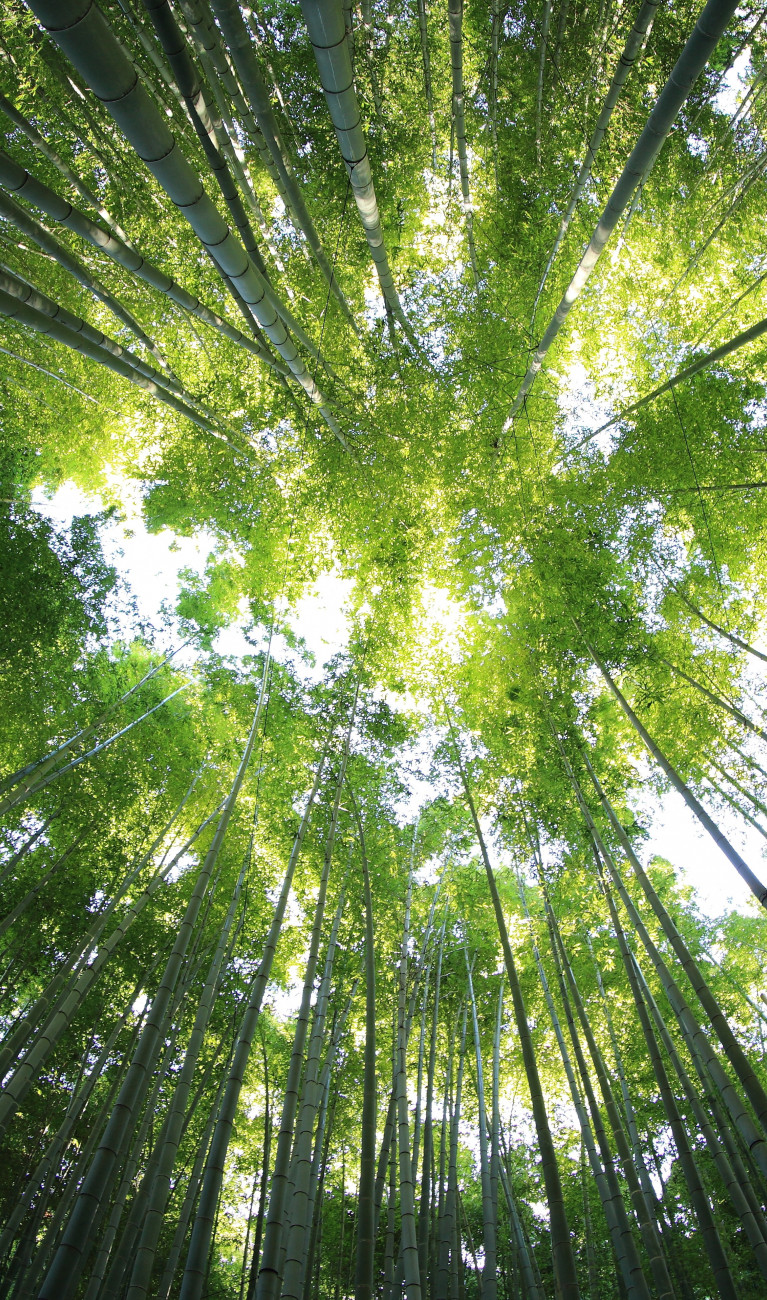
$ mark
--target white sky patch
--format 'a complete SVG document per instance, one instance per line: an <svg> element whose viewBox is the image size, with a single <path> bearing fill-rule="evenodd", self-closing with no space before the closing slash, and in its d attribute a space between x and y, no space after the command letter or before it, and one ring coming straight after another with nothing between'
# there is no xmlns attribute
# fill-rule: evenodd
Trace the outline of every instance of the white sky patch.
<svg viewBox="0 0 767 1300"><path fill-rule="evenodd" d="M253 653L253 644L246 639L245 633L251 622L247 599L243 596L239 603L239 617L226 627L220 630L214 640L215 651L220 655L239 659Z"/></svg>
<svg viewBox="0 0 767 1300"><path fill-rule="evenodd" d="M677 792L671 789L659 803L653 803L651 834L639 853L645 864L653 854L667 858L682 876L683 882L694 886L697 901L702 911L713 917L734 906L739 911L751 910L753 895L736 870L695 818ZM729 811L707 805L707 809L720 828L758 877L763 880L767 877L767 863L764 856L767 843L753 828Z"/></svg>
<svg viewBox="0 0 767 1300"><path fill-rule="evenodd" d="M654 1166L653 1162L649 1162L648 1174L651 1182L659 1198L663 1197L665 1193L665 1185L669 1178L674 1165L675 1157L675 1150L671 1133L669 1127L665 1127L655 1134L654 1145L656 1153L659 1157L660 1177Z"/></svg>
<svg viewBox="0 0 767 1300"><path fill-rule="evenodd" d="M747 91L748 82L753 74L753 70L751 66L751 49L747 46L739 55L724 77L720 89L711 101L714 110L724 115L731 116L737 109Z"/></svg>
<svg viewBox="0 0 767 1300"><path fill-rule="evenodd" d="M422 887L435 885L440 878L444 868L442 861L439 857L432 857L418 867L414 873L414 878L417 884Z"/></svg>
<svg viewBox="0 0 767 1300"><path fill-rule="evenodd" d="M408 782L409 789L408 796L394 804L393 809L398 824L403 825L410 824L428 802L434 798L435 790L431 782L411 777Z"/></svg>
<svg viewBox="0 0 767 1300"><path fill-rule="evenodd" d="M705 162L708 156L709 150L708 142L700 136L690 135L687 139L687 146L690 153L694 156L702 158Z"/></svg>
<svg viewBox="0 0 767 1300"><path fill-rule="evenodd" d="M141 617L158 629L168 622L162 607L172 610L178 597L181 570L189 568L202 577L208 557L218 544L214 535L202 529L192 537L179 536L167 529L149 534L141 515L140 499L128 497L118 519L109 521L99 530L105 557L127 581ZM325 664L348 645L351 623L348 602L354 583L332 570L320 576L298 603L290 622L296 635L302 638L318 665L308 674L319 681ZM50 498L39 488L32 492L32 506L58 527L69 527L75 516L92 515L104 509L104 500L83 491L72 482L67 482ZM218 654L239 658L253 653L253 646L244 636L250 622L246 599L242 598L239 617L217 634L213 645ZM282 638L274 638L273 651L280 660L295 658ZM301 663L302 676L306 674L308 665ZM133 629L125 627L126 636Z"/></svg>
<svg viewBox="0 0 767 1300"><path fill-rule="evenodd" d="M365 314L368 325L372 325L377 321L386 319L386 312L385 303L377 281L369 285L364 288Z"/></svg>
<svg viewBox="0 0 767 1300"><path fill-rule="evenodd" d="M285 990L272 985L265 999L275 1018L286 1023L293 1020L296 1016L300 1007L303 990L303 981L299 978L295 978ZM291 975L295 975L295 969L291 968Z"/></svg>
<svg viewBox="0 0 767 1300"><path fill-rule="evenodd" d="M564 418L563 431L568 443L578 441L592 431L598 428L610 418L612 411L595 400L595 387L580 359L575 359L570 365L560 381L558 404ZM607 431L593 442L604 451L608 449L611 435Z"/></svg>
<svg viewBox="0 0 767 1300"><path fill-rule="evenodd" d="M418 711L421 702L408 690L400 692L373 687L373 698L384 702L395 712L413 712Z"/></svg>
<svg viewBox="0 0 767 1300"><path fill-rule="evenodd" d="M615 413L614 409L598 402L595 397L595 386L582 362L576 357L559 379L558 404L563 417L562 430L566 446L573 448L584 438L607 422ZM615 432L614 427L592 439L590 445L597 448L604 454L608 455ZM565 462L560 460L555 469Z"/></svg>
<svg viewBox="0 0 767 1300"><path fill-rule="evenodd" d="M487 598L481 601L481 607L484 613L495 619L504 618L507 613L507 607L503 598L500 593L491 598Z"/></svg>
<svg viewBox="0 0 767 1300"><path fill-rule="evenodd" d="M307 648L317 661L317 675L322 676L321 668L336 654L347 648L351 631L351 619L349 601L354 585L353 580L344 578L334 569L320 575L296 604L294 613L290 620L293 629L304 641Z"/></svg>
<svg viewBox="0 0 767 1300"><path fill-rule="evenodd" d="M190 853L183 853L169 872L166 878L168 883L176 883L189 869L197 864L197 859Z"/></svg>
<svg viewBox="0 0 767 1300"><path fill-rule="evenodd" d="M138 504L129 498L118 519L108 521L99 531L105 556L129 582L140 615L158 627L164 622L161 608L165 602L172 609L178 594L180 571L186 567L202 575L209 554L216 544L213 535L201 529L194 537L179 537L167 528L151 535L145 527ZM58 527L69 527L74 517L99 513L104 507L103 501L83 491L71 482L67 482L49 499L40 487L32 492L32 506Z"/></svg>
<svg viewBox="0 0 767 1300"><path fill-rule="evenodd" d="M149 1000L147 994L141 993L134 1001L131 1007L131 1011L137 1018L143 1015Z"/></svg>

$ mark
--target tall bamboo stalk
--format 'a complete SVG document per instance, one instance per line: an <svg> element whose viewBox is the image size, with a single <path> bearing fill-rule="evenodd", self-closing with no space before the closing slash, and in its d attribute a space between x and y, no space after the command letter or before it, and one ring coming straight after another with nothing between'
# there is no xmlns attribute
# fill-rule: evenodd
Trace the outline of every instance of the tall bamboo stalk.
<svg viewBox="0 0 767 1300"><path fill-rule="evenodd" d="M0 193L0 216L28 238L72 276L74 280L107 308L121 325L127 328L157 361L162 366L168 366L157 346L146 333L138 320L90 270L84 263L67 249L42 225L26 212L8 194Z"/></svg>
<svg viewBox="0 0 767 1300"><path fill-rule="evenodd" d="M212 0L212 6L230 51L238 75L254 113L264 140L282 184L287 199L299 227L305 235L319 267L347 322L357 332L357 327L339 282L322 246L291 165L274 116L267 87L260 69L257 56L237 3L233 0Z"/></svg>
<svg viewBox="0 0 767 1300"><path fill-rule="evenodd" d="M111 904L101 913L24 1020L15 1026L3 1047L1 1069L6 1074L12 1062L19 1058L11 1077L6 1079L0 1101L0 1132L7 1126L51 1051L56 1047L87 994L111 955L137 918L194 842L221 809L220 805L205 820L173 858L156 871L94 954L93 949L113 911ZM138 870L127 878L133 880Z"/></svg>
<svg viewBox="0 0 767 1300"><path fill-rule="evenodd" d="M643 0L618 62L595 126L589 141L565 214L562 219L554 244L537 292L532 315L534 320L537 307L547 279L571 222L579 201L588 183L598 150L607 132L612 114L620 96L621 91L647 40L658 8L659 0Z"/></svg>
<svg viewBox="0 0 767 1300"><path fill-rule="evenodd" d="M763 1176L767 1176L767 1143L720 1063L650 935L622 880L612 856L600 836L583 800L581 807L585 812L588 827L602 858L607 864L611 879L650 958L677 1017L692 1057L705 1088L708 1074L717 1088L748 1151L757 1164ZM744 1056L700 975L695 987L701 1000L705 997L715 1014L712 1022L728 1057L739 1075L749 1095L757 1104L761 1087L756 1079L750 1080L751 1068L746 1060L744 1070L739 1059ZM676 930L669 918L669 937ZM728 1035L733 1039L730 1048L724 1045ZM677 944L685 951L681 936L677 936ZM622 845L628 841L621 826ZM661 917L665 911L658 900ZM628 845L634 861L636 856ZM640 865L641 879L644 873Z"/></svg>
<svg viewBox="0 0 767 1300"><path fill-rule="evenodd" d="M422 1300L415 1218L413 1175L410 1142L407 1083L407 1008L408 948L410 936L410 917L417 825L414 832L405 901L403 930L399 959L397 1042L396 1107L399 1156L400 1227L401 1234L400 1257L407 1300Z"/></svg>
<svg viewBox="0 0 767 1300"><path fill-rule="evenodd" d="M652 1214L652 1207L643 1191L620 1115L606 1066L587 1014L547 890L545 896L547 921L550 929L552 947L566 979L566 986L591 1056L618 1154L629 1191L631 1202L648 1256L658 1296L673 1300L675 1294L657 1225ZM585 1087L587 1075L582 1073Z"/></svg>
<svg viewBox="0 0 767 1300"><path fill-rule="evenodd" d="M215 330L231 341L258 356L284 376L290 371L257 343L203 304L198 298L188 292L176 281L151 263L134 248L100 226L0 150L0 181L5 187L48 215L138 278L165 296L177 306Z"/></svg>
<svg viewBox="0 0 767 1300"><path fill-rule="evenodd" d="M417 347L417 342L403 310L388 259L360 111L355 90L349 50L345 35L344 15L340 0L301 0L302 11L312 44L328 109L335 128L339 146L386 305L400 325L411 343Z"/></svg>
<svg viewBox="0 0 767 1300"><path fill-rule="evenodd" d="M102 204L97 195L84 183L82 179L58 154L37 130L5 96L0 95L0 108L21 131L40 153L47 158L67 181L96 212L119 239L127 241L127 237L110 213Z"/></svg>
<svg viewBox="0 0 767 1300"><path fill-rule="evenodd" d="M358 831L362 869L365 918L365 1040L362 1114L361 1119L359 1202L355 1286L355 1300L371 1300L374 1288L375 1225L375 1185L376 1163L375 1156L377 1103L376 1080L376 967L374 941L373 908L369 869L362 821L353 792L349 786L352 806Z"/></svg>
<svg viewBox="0 0 767 1300"><path fill-rule="evenodd" d="M550 348L592 273L613 231L642 177L654 163L686 99L724 32L736 9L735 0L708 0L654 107L648 120L623 169L576 271L539 343L512 404L504 430L508 430L521 407Z"/></svg>
<svg viewBox="0 0 767 1300"><path fill-rule="evenodd" d="M104 104L139 156L191 226L203 246L210 251L223 276L231 279L276 349L312 403L316 404L334 434L347 446L336 421L270 301L263 278L210 199L195 172L182 153L165 120L146 93L131 62L100 10L92 3L83 13L78 0L33 0L34 13Z"/></svg>
<svg viewBox="0 0 767 1300"><path fill-rule="evenodd" d="M485 1259L481 1279L481 1291L483 1300L497 1300L497 1275L496 1208L493 1202L488 1145L484 1077L481 1044L471 968L468 958L468 952L464 950L466 964L469 999L471 1010L474 1041L479 1130L480 1170L482 1197L483 1230Z"/></svg>
<svg viewBox="0 0 767 1300"><path fill-rule="evenodd" d="M587 649L612 693L651 755L701 824L738 872L762 906L767 908L767 889L736 850L700 803L677 771L646 729L618 687L614 679L591 644L584 638Z"/></svg>
<svg viewBox="0 0 767 1300"><path fill-rule="evenodd" d="M434 1252L430 1250L430 1239L432 1231L432 1218L431 1209L434 1183L432 1169L434 1156L433 1119L436 1056L437 1048L443 952L448 913L446 908L437 948L437 959L427 1073L426 1105L424 1126L422 1171L418 1221L419 1270L422 1280L428 1278L430 1283L428 1291L432 1291L434 1266L437 1262L431 1258Z"/></svg>
<svg viewBox="0 0 767 1300"><path fill-rule="evenodd" d="M458 153L462 198L462 206L475 291L479 290L479 275L474 238L474 215L470 190L468 155L466 139L463 74L463 0L449 0L448 14L452 83L452 101L455 124L455 140Z"/></svg>
<svg viewBox="0 0 767 1300"><path fill-rule="evenodd" d="M602 883L608 905L612 926L618 940L618 944L661 1097L663 1108L673 1135L674 1141L693 1209L699 1225L710 1267L722 1300L737 1300L737 1291L693 1153L684 1123L680 1114L641 990L623 929L607 882L602 878Z"/></svg>
<svg viewBox="0 0 767 1300"><path fill-rule="evenodd" d="M232 1061L225 1088L215 1118L215 1124L205 1167L182 1284L183 1299L200 1294L204 1285L209 1251L213 1233L225 1162L237 1107L265 990L267 985L298 858L308 827L324 766L324 754L317 767L311 792L295 837L280 895L265 942L261 962L248 990L246 1007L238 1027Z"/></svg>
<svg viewBox="0 0 767 1300"><path fill-rule="evenodd" d="M582 750L582 754L594 787L619 842L666 936L688 977L732 1066L737 1074L767 1135L767 1094L756 1075L749 1060L737 1041L720 1007L679 931L653 887L599 781L586 753ZM602 855L604 846L598 841Z"/></svg>
<svg viewBox="0 0 767 1300"><path fill-rule="evenodd" d="M518 975L495 878L471 791L461 759L452 723L448 718L458 769L480 849L493 905L514 1007L515 1019L522 1049L525 1072L530 1092L550 1216L552 1249L556 1282L561 1294L561 1300L578 1300L579 1288L556 1153L551 1135L535 1052Z"/></svg>
<svg viewBox="0 0 767 1300"><path fill-rule="evenodd" d="M631 1229L614 1165L614 1159L594 1093L574 1018L557 951L552 936L552 950L559 989L573 1050L592 1118L593 1132L573 1068L534 933L523 883L519 876L518 884L530 931L533 955L579 1122L583 1147L587 1155L603 1209L615 1258L628 1296L640 1300L650 1300L650 1293ZM598 1154L594 1140L595 1135L599 1148Z"/></svg>
<svg viewBox="0 0 767 1300"><path fill-rule="evenodd" d="M455 1245L457 1226L457 1155L464 1067L468 1006L465 1002L460 1013L461 1022L455 1095L450 1123L448 1174L447 1190L444 1203L444 1210L440 1224L440 1236L437 1271L434 1286L434 1300L447 1300L450 1292L451 1274L456 1270ZM446 1091L450 1089L449 1075L446 1079Z"/></svg>
<svg viewBox="0 0 767 1300"><path fill-rule="evenodd" d="M302 999L297 1018L289 1069L283 1101L283 1106L263 1247L256 1291L257 1300L269 1300L280 1295L282 1280L283 1235L286 1227L287 1200L292 1182L290 1174L291 1152L296 1111L299 1098L299 1086L309 1015L309 1009L316 967L331 858L331 854L326 854L320 884L304 981ZM190 1297L202 1293L186 1288ZM186 1300L186 1293L182 1290L182 1300Z"/></svg>
<svg viewBox="0 0 767 1300"><path fill-rule="evenodd" d="M121 1152L133 1129L137 1108L141 1104L166 1024L167 1011L185 954L214 870L236 803L256 740L263 697L263 688L237 772L221 813L214 837L201 867L172 952L153 1002L151 1011L100 1145L81 1188L61 1244L41 1290L40 1300L67 1300L74 1289L85 1261L91 1227L112 1177Z"/></svg>
<svg viewBox="0 0 767 1300"><path fill-rule="evenodd" d="M225 956L242 889L250 862L252 843L252 831L251 841L234 888L227 913L220 931L214 953L200 997L193 1027L187 1044L183 1063L157 1145L157 1155L153 1177L147 1186L142 1186L139 1196L144 1203L144 1220L140 1238L136 1246L127 1292L128 1300L142 1300L150 1284L156 1248L170 1191L171 1180L198 1058L213 1008L216 994L225 965Z"/></svg>
<svg viewBox="0 0 767 1300"><path fill-rule="evenodd" d="M437 146L436 123L432 88L431 71L431 59L430 54L425 0L418 0L418 13L419 31L424 77L424 91L429 119L432 148L432 170L436 173L437 165ZM349 30L347 26L347 43L349 43Z"/></svg>
<svg viewBox="0 0 767 1300"><path fill-rule="evenodd" d="M289 1210L289 1223L283 1235L284 1247L282 1300L301 1300L304 1287L304 1267L312 1223L312 1190L311 1177L313 1169L312 1136L323 1099L320 1057L326 1038L326 1027L332 975L338 940L338 932L347 899L345 878L340 891L328 941L323 972L313 1010L312 1025L304 1067L291 1162L291 1192Z"/></svg>

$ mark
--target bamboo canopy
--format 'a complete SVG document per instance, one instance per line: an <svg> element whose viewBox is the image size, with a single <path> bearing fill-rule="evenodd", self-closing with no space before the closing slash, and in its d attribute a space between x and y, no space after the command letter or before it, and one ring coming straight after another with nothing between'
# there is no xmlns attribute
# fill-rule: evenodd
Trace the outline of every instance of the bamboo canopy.
<svg viewBox="0 0 767 1300"><path fill-rule="evenodd" d="M765 438L767 15L721 0L501 4L499 0L15 0L0 13L0 1106L0 1291L14 1300L758 1300L767 1287L767 782Z"/></svg>

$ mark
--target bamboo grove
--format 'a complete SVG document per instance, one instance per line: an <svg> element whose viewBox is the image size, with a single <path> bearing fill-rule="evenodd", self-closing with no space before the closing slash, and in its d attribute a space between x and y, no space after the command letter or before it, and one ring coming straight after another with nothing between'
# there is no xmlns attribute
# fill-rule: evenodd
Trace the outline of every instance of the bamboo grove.
<svg viewBox="0 0 767 1300"><path fill-rule="evenodd" d="M651 1300L750 1300L767 1294L767 889L758 838L767 839L765 457L767 9L720 0L519 0L299 0L8 0L0 13L0 529L2 536L0 708L0 1127L3 1145L0 1292L13 1300L369 1300ZM185 571L163 627L143 619L103 542L133 493L150 533L206 539L205 572ZM674 868L695 869L699 842L673 866L645 844L660 798L716 847L723 882L749 895L714 918ZM301 599L329 572L348 601L348 643L319 672L301 639ZM71 480L104 508L58 527L32 503ZM247 652L227 654L225 633L236 626Z"/></svg>

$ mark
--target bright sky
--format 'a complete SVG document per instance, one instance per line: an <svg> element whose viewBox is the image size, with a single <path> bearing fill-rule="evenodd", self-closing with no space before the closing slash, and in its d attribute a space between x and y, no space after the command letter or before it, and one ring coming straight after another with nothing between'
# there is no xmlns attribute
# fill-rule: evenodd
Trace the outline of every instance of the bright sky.
<svg viewBox="0 0 767 1300"><path fill-rule="evenodd" d="M190 538L177 535L167 529L151 534L145 528L138 499L126 498L121 484L123 504L119 521L109 521L100 532L106 558L128 582L141 616L150 620L158 629L163 625L162 608L164 604L172 611L177 598L181 569L190 569L201 575L217 539L203 529ZM345 608L351 584L331 573L322 575L297 606L294 628L318 663L311 676L320 677L323 665L348 641L349 621ZM68 527L74 516L98 513L104 508L102 501L68 481L49 500L41 488L32 493L32 506L58 526ZM251 654L253 649L244 639L242 631L247 622L244 618L221 631L215 642L216 652L226 655ZM283 644L275 649L280 658L293 656Z"/></svg>
<svg viewBox="0 0 767 1300"><path fill-rule="evenodd" d="M735 112L745 93L748 81L751 75L751 50L748 46L740 53L723 79L720 89L712 102L715 109L724 115L730 116Z"/></svg>
<svg viewBox="0 0 767 1300"><path fill-rule="evenodd" d="M126 506L122 519L108 523L101 533L105 554L126 580L136 598L141 615L161 628L163 603L174 608L180 570L187 567L201 574L215 539L203 530L193 538L178 537L168 530L152 535L145 530L138 501ZM701 909L715 916L731 905L741 909L750 906L751 894L734 869L706 833L701 830L679 796L671 790L661 802L643 797L639 811L644 823L651 823L651 834L641 855L646 862L655 853L671 861L686 881L695 887ZM296 607L293 627L317 661L314 670L301 660L302 675L318 680L326 663L346 646L351 626L348 610L351 583L332 572L321 576ZM59 526L68 526L74 516L96 513L103 508L103 503L68 482L49 500L39 488L32 494L33 506ZM730 813L716 813L716 821L759 877L765 878L767 840ZM216 639L215 648L221 654L252 653L252 647L242 637L244 622L225 629ZM435 589L433 614L447 636L456 618L445 593ZM426 782L412 780L412 797L401 810L409 819L430 794ZM283 641L274 647L276 657L297 662ZM410 697L401 702L410 709L416 702ZM175 641L166 634L161 643Z"/></svg>
<svg viewBox="0 0 767 1300"><path fill-rule="evenodd" d="M668 791L660 805L655 806L651 834L641 855L646 863L654 853L668 859L682 875L684 882L695 887L701 910L715 916L730 907L749 911L754 900L751 892L708 834L702 830L680 796L674 791ZM736 849L761 880L767 875L764 853L767 841L752 828L731 813L714 810L714 819Z"/></svg>

